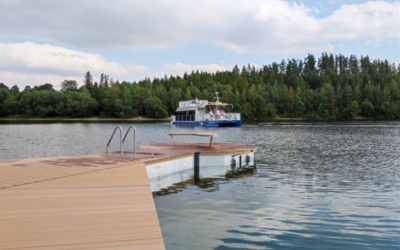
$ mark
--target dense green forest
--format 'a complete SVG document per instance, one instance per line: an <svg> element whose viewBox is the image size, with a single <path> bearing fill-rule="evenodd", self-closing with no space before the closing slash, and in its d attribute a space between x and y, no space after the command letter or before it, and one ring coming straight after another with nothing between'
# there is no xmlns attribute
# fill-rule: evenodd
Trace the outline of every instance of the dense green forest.
<svg viewBox="0 0 400 250"><path fill-rule="evenodd" d="M16 86L10 88L0 82L0 116L45 117L89 117L93 116L110 117L125 117L144 116L156 118L165 117L173 113L181 100L188 100L196 98L214 101L216 91L220 92L223 101L234 104L233 111L240 112L245 118L253 120L269 119L277 116L292 117L301 117L311 119L324 119L347 120L359 117L378 119L400 119L400 65L391 64L386 60L372 60L367 56L362 57L337 55L323 53L319 59L310 54L303 60L291 59L257 68L249 65L242 68L236 66L230 71L211 73L197 71L178 76L142 80L138 82L123 82L113 81L107 74L101 74L99 82L94 82L89 71L84 75L81 87L74 80L64 80L61 90L56 90L48 83L33 87L26 86L22 91Z"/></svg>

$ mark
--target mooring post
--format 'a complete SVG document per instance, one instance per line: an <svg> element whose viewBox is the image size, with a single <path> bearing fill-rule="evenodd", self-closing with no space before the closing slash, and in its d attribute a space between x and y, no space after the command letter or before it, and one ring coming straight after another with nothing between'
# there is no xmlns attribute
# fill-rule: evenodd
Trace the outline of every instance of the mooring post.
<svg viewBox="0 0 400 250"><path fill-rule="evenodd" d="M200 179L200 153L198 152L197 151L194 155L194 179L195 181L199 181Z"/></svg>

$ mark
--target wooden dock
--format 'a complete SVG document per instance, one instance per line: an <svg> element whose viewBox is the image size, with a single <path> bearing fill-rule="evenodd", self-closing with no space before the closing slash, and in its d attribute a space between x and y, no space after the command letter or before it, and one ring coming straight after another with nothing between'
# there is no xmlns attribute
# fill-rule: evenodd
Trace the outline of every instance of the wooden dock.
<svg viewBox="0 0 400 250"><path fill-rule="evenodd" d="M168 160L197 152L201 152L205 154L224 154L250 151L256 148L244 145L215 143L210 147L206 144L174 144L162 143L144 146L137 155L130 154L120 155L93 155L74 157L41 158L17 160L0 160L0 249L5 250L17 249L38 250L106 249L141 249L146 250L165 249L155 206L146 171L146 164Z"/></svg>

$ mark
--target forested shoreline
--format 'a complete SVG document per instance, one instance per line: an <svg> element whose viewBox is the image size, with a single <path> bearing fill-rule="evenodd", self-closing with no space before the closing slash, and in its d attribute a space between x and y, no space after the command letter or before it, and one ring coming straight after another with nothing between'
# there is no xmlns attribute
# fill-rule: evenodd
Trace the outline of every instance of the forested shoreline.
<svg viewBox="0 0 400 250"><path fill-rule="evenodd" d="M324 53L318 58L310 54L303 60L293 59L267 65L258 68L248 65L241 68L236 66L230 71L211 73L196 71L179 76L166 76L162 78L146 79L137 82L113 81L107 74L101 74L99 82L94 81L90 72L85 73L81 87L75 80L64 80L61 90L57 90L49 83L20 90L16 85L9 87L4 83L0 83L0 117L73 117L105 117L126 118L140 116L155 118L166 117L174 112L180 100L201 99L215 101L215 91L221 92L222 101L233 104L233 111L242 113L243 117L249 120L262 120L277 117L293 117L314 120L349 120L358 118L375 119L400 119L400 66L385 60L371 60L367 55L359 58L353 55L349 57Z"/></svg>

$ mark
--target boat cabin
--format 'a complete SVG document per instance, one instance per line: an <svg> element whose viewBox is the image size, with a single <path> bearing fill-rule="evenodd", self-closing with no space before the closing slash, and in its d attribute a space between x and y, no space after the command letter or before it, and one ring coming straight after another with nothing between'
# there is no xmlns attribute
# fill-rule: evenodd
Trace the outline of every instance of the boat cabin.
<svg viewBox="0 0 400 250"><path fill-rule="evenodd" d="M180 101L179 106L171 120L172 124L179 125L192 125L215 126L241 126L240 113L226 113L226 107L232 105L230 104L220 102L217 93L217 102L209 102L206 100L200 100Z"/></svg>

